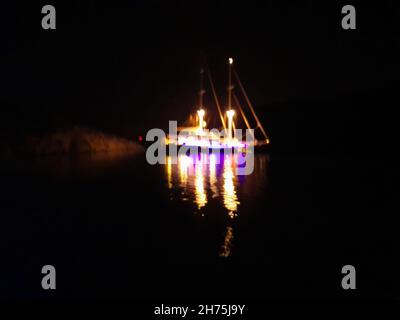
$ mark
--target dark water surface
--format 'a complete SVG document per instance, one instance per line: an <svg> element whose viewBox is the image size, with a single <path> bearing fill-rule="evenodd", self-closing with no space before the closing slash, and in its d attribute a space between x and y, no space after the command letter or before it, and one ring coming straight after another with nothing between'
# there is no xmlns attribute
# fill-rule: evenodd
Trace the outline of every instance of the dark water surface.
<svg viewBox="0 0 400 320"><path fill-rule="evenodd" d="M44 298L104 298L169 299L302 298L398 297L396 290L396 229L389 209L395 200L392 190L391 171L374 165L367 156L362 161L344 157L303 157L260 154L255 157L255 172L249 176L235 176L233 159L217 164L212 160L207 163L194 163L189 159L180 159L179 164L149 166L142 155L130 157L113 157L108 155L86 156L75 158L49 158L40 161L16 163L1 170L1 281L0 295L7 297ZM357 270L357 290L350 293L341 289L341 267L347 264L355 265ZM57 271L57 290L51 293L41 290L41 266L53 264Z"/></svg>

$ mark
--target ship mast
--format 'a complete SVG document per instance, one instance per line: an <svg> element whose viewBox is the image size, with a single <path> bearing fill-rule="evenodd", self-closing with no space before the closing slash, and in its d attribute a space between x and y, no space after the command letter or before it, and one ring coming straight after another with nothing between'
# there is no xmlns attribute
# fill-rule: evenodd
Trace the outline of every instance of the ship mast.
<svg viewBox="0 0 400 320"><path fill-rule="evenodd" d="M233 59L231 58L228 59L229 63L229 70L228 93L228 110L231 110L231 98L233 86L232 85L232 69Z"/></svg>
<svg viewBox="0 0 400 320"><path fill-rule="evenodd" d="M203 96L205 92L203 83L204 81L203 77L204 71L202 68L200 71L200 81L199 100L199 108L197 112L198 116L199 123L198 126L199 131L202 131L204 126L203 118L205 113L205 112L203 108Z"/></svg>
<svg viewBox="0 0 400 320"><path fill-rule="evenodd" d="M199 110L202 109L203 109L203 95L205 94L204 85L204 69L201 69L200 72L200 82L199 99Z"/></svg>
<svg viewBox="0 0 400 320"><path fill-rule="evenodd" d="M232 85L232 69L233 59L231 58L228 59L229 63L229 75L228 84L229 82L228 89L228 108L227 112L228 122L228 139L231 140L232 138L233 121L234 111L232 108L231 99L233 86Z"/></svg>

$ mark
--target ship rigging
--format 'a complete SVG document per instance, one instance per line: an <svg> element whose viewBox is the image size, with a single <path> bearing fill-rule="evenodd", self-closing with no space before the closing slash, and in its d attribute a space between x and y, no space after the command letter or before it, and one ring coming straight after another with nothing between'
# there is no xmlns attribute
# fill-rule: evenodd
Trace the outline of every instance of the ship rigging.
<svg viewBox="0 0 400 320"><path fill-rule="evenodd" d="M222 149L231 148L244 150L250 147L254 147L258 149L264 149L269 145L270 141L265 129L256 113L254 108L234 67L233 62L233 58L228 58L228 76L227 99L227 105L225 113L223 113L215 88L213 79L210 71L208 67L200 70L200 88L198 93L199 97L197 109L194 119L197 120L191 126L179 127L177 136L169 136L167 139L167 144L173 144L190 146L207 147L211 149ZM207 130L206 113L206 109L204 105L204 95L206 92L204 88L204 75L206 73L208 78L215 104L221 123L225 135L222 137L213 130ZM252 130L250 122L237 96L233 90L234 88L232 75L236 81L248 108L256 125L255 129ZM251 144L244 142L244 136L238 136L237 134L235 122L240 116L246 126L252 134ZM254 133L258 129L260 129L263 139L257 140ZM240 113L236 112L236 107Z"/></svg>

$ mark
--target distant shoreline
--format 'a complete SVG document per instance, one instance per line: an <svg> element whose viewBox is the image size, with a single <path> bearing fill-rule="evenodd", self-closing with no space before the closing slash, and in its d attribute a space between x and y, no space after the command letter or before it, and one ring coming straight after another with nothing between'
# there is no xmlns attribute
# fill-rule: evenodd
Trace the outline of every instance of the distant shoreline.
<svg viewBox="0 0 400 320"><path fill-rule="evenodd" d="M16 144L10 144L6 142L0 142L0 159L10 159L31 157L35 158L38 157L58 155L64 155L95 154L99 153L126 154L138 153L144 151L144 147L137 143L126 139L109 134L102 133L91 129L78 127L57 131L49 134L41 135L30 135L21 140Z"/></svg>

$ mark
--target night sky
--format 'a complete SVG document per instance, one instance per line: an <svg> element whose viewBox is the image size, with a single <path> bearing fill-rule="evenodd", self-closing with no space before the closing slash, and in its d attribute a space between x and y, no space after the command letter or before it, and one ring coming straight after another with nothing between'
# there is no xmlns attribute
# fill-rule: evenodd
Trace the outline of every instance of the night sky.
<svg viewBox="0 0 400 320"><path fill-rule="evenodd" d="M211 68L220 98L225 106L227 79L227 58L231 56L255 106L260 109L276 104L298 101L325 101L349 94L363 94L391 90L399 83L399 5L394 1L384 1L354 4L357 10L357 30L344 31L341 27L341 9L345 2L337 1L327 5L317 1L301 1L291 4L280 1L264 1L262 5L250 2L215 1L208 3L201 1L109 1L101 4L94 1L51 1L57 11L57 30L45 30L41 28L41 7L50 2L31 1L24 3L8 4L2 9L1 72L3 130L47 130L77 124L111 131L128 136L136 130L165 125L167 120L185 120L197 104L198 72L206 60ZM206 88L206 104L212 105L210 88Z"/></svg>

